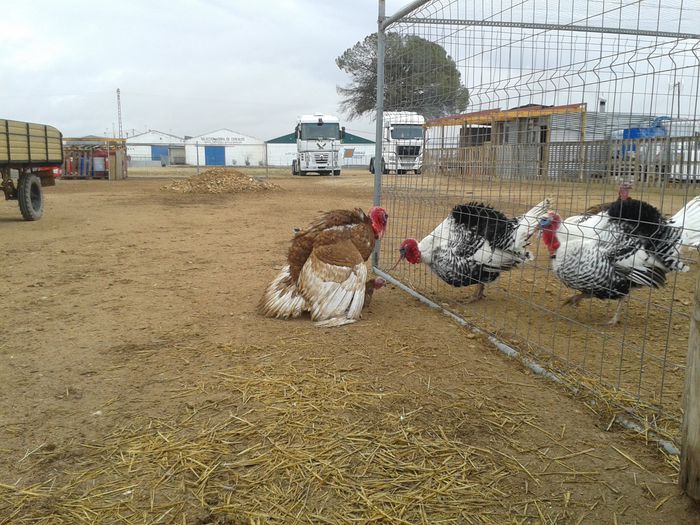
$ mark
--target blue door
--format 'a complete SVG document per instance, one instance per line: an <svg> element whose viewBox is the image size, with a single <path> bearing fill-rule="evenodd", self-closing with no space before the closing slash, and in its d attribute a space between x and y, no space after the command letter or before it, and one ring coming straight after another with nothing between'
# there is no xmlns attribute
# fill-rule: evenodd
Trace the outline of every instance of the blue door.
<svg viewBox="0 0 700 525"><path fill-rule="evenodd" d="M167 163L169 156L169 146L161 146L151 145L151 161L159 161L165 160Z"/></svg>
<svg viewBox="0 0 700 525"><path fill-rule="evenodd" d="M205 146L205 165L212 166L225 166L225 146Z"/></svg>

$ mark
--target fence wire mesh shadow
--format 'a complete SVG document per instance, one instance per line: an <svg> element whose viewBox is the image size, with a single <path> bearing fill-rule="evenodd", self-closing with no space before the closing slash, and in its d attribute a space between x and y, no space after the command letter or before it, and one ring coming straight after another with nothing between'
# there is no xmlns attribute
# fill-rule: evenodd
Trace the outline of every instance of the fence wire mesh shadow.
<svg viewBox="0 0 700 525"><path fill-rule="evenodd" d="M700 36L692 33L692 21L700 15L699 5L656 1L630 4L562 1L556 4L535 0L515 4L430 1L388 26L385 65L384 111L417 111L425 116L421 174L392 169L382 177L381 201L392 217L378 259L378 268L424 296L556 370L572 385L595 396L591 401L631 415L642 425L673 441L678 438L693 288L698 271L698 251L680 244L698 240L700 233L700 202L685 207L700 191L700 121L697 113L700 72ZM410 238L417 239L420 263L405 262L389 270L401 252L411 258ZM485 284L485 299L471 301L480 283ZM469 92L468 106L460 98L465 85ZM415 44L422 40L431 43L427 50ZM588 209L602 204L613 205L611 209ZM618 324L605 324L618 315Z"/></svg>

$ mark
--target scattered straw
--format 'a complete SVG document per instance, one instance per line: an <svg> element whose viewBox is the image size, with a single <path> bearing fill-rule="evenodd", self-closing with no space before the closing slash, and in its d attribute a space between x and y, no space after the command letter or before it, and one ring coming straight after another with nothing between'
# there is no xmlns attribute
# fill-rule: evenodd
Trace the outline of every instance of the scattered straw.
<svg viewBox="0 0 700 525"><path fill-rule="evenodd" d="M610 445L613 450L614 450L626 459L636 466L643 470L647 471L648 470L628 454L622 451L613 445Z"/></svg>
<svg viewBox="0 0 700 525"><path fill-rule="evenodd" d="M565 494L523 493L520 489L528 478L536 487L541 481L511 449L501 443L475 445L458 439L453 430L420 422L421 417L432 419L420 406L394 407L400 394L355 381L342 374L280 370L278 366L250 374L222 371L216 377L216 390L227 395L220 403L207 401L176 420L149 419L118 429L101 442L85 444L67 473L33 486L0 485L0 516L14 515L14 521L41 524L174 522L201 523L292 523L298 521L320 523L377 522L396 523L469 523L492 524L553 520L552 505L562 501ZM531 416L494 405L487 397L475 394L463 398L455 413L469 411L476 418L489 418L496 432L503 432L506 439L520 424L518 418ZM25 463L38 460L41 450L26 458ZM566 506L577 506L569 493ZM172 392L173 399L182 399L182 392ZM189 388L194 395L201 389Z"/></svg>
<svg viewBox="0 0 700 525"><path fill-rule="evenodd" d="M417 401L417 391L399 392L355 380L347 372L328 371L329 360L321 360L309 372L278 363L218 372L207 385L188 385L168 393L172 399L186 404L186 391L192 396L186 413L175 419L141 419L116 429L99 442L82 444L80 453L39 483L0 484L0 515L15 523L49 524L126 523L391 523L573 523L600 506L613 510L605 500L583 498L563 484L594 483L614 492L601 469L582 469L594 448L570 449L556 434L546 431L523 402L499 401L468 385L442 402L438 412ZM61 451L35 450L21 464L30 473L44 472L42 463ZM538 473L538 460L548 460L560 468ZM431 396L440 393L438 385L432 384ZM561 490L550 489L559 482Z"/></svg>

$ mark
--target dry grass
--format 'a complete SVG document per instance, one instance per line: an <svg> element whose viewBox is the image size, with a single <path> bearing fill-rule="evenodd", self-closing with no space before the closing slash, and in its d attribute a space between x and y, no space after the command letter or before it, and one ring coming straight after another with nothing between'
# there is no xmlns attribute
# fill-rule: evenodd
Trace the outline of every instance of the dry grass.
<svg viewBox="0 0 700 525"><path fill-rule="evenodd" d="M252 373L221 371L211 383L188 386L168 394L185 402L189 413L176 419L142 420L117 430L98 443L84 443L68 471L35 484L0 485L0 523L68 524L83 523L355 523L477 523L481 524L574 522L585 515L591 504L578 502L565 483L601 483L597 469L582 469L571 463L592 450L574 450L539 426L537 416L523 406L506 406L484 394L477 385L469 385L450 403L441 404L440 411L451 416L446 419L409 404L415 398L357 381L343 374L265 365L266 355ZM533 471L524 452L532 450L532 442L520 441L519 428L536 429L550 445L536 453L549 461L544 472ZM65 452L38 449L23 459L28 469L45 468ZM542 475L561 479L561 492L553 493L538 490ZM197 406L187 403L187 397L207 392L214 400ZM480 385L497 379L479 378Z"/></svg>

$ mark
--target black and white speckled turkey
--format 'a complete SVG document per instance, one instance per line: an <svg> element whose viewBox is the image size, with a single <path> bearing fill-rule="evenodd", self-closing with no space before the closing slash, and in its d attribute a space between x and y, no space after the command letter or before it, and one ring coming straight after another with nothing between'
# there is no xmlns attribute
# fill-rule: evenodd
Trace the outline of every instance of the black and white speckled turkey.
<svg viewBox="0 0 700 525"><path fill-rule="evenodd" d="M619 323L623 301L633 288L646 287L658 288L665 285L667 273L672 271L683 272L688 270L688 266L681 261L680 250L683 245L700 246L700 196L693 199L670 219L665 219L655 207L643 201L632 199L616 201L605 211L592 215L572 216L563 221L556 212L549 212L548 216L540 220L543 241L550 253L553 273L567 286L581 292L566 300L565 304L577 305L583 298L618 299L619 303L614 316L608 324Z"/></svg>
<svg viewBox="0 0 700 525"><path fill-rule="evenodd" d="M509 218L499 211L482 203L472 202L455 206L449 216L430 233L419 242L414 239L407 239L403 241L400 248L401 258L413 264L422 263L426 265L441 279L448 284L457 287L478 285L472 300L478 300L484 297L484 286L496 279L500 274L531 258L526 248L532 235L537 228L539 219L546 216L550 204L549 200L544 200L523 215L513 218Z"/></svg>

